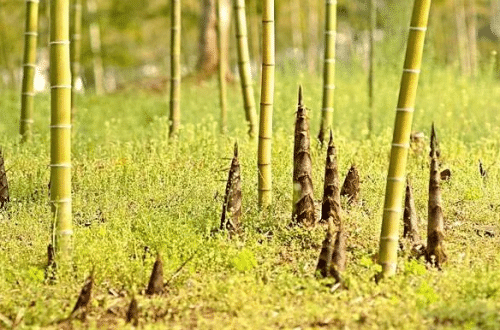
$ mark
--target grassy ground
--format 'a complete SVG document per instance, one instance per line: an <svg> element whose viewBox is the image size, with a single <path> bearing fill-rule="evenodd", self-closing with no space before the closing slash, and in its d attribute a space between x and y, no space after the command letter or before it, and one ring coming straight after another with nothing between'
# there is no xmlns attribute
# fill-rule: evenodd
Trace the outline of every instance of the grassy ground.
<svg viewBox="0 0 500 330"><path fill-rule="evenodd" d="M274 204L269 213L259 213L256 204L256 146L246 139L239 86L229 88L230 130L227 136L219 136L216 82L183 85L183 125L178 143L167 142L166 98L162 95L137 92L99 97L80 96L73 143L74 272L60 275L55 285L45 282L46 248L51 236L51 219L47 193L49 174L49 95L36 96L35 138L32 144L18 145L18 93L0 92L0 142L6 159L12 200L7 212L0 212L0 330L16 319L20 328L69 328L69 324L54 324L70 314L84 280L94 265L96 282L92 311L85 324L75 321L73 327L110 328L125 327L124 316L133 293L139 302L141 324L146 328L257 329L275 328L290 329L329 328L370 329L435 329L456 328L498 329L500 325L500 215L500 116L500 83L486 77L470 83L452 72L426 67L420 84L414 129L428 134L434 120L441 143L442 166L451 169L452 178L442 186L446 224L446 250L450 259L442 271L427 269L423 260L410 261L402 250L398 266L398 275L377 285L372 279L380 268L372 261L377 251L388 158L400 75L398 70L384 70L378 74L374 130L369 135L364 74L339 68L334 131L341 175L345 175L351 163L356 163L362 179L361 204L348 209L344 219L348 232L348 265L344 276L349 289L331 291L330 280L316 280L314 272L325 229L287 229L291 214L293 129L297 84L304 84L306 106L310 107L312 135L318 134L322 85L319 77L280 72L277 79L273 150ZM235 137L239 140L243 185L244 234L231 240L223 235L210 235L218 225L227 169ZM421 232L425 233L427 213L428 139L424 151L410 153L408 173L413 180ZM172 282L165 296L148 298L139 293L146 287L157 250L163 255L166 279L198 248L198 253ZM315 198L321 199L325 151L313 143ZM489 176L483 181L478 171L478 160L482 159ZM495 237L486 236L482 226L493 226Z"/></svg>

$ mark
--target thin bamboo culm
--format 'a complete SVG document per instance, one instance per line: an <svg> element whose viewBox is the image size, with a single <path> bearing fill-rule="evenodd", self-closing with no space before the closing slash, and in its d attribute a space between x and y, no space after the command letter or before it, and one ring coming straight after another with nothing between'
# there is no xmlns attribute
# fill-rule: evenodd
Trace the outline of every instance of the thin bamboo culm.
<svg viewBox="0 0 500 330"><path fill-rule="evenodd" d="M336 0L326 0L326 8L325 29L324 33L325 37L324 62L323 73L323 94L321 118L321 125L318 137L319 141L323 143L329 131L332 127L334 104L335 76L335 55L336 33L337 4Z"/></svg>
<svg viewBox="0 0 500 330"><path fill-rule="evenodd" d="M76 108L75 103L75 96L77 85L77 83L80 78L80 68L81 46L82 13L82 7L81 0L72 0L71 7L70 32L70 52L72 88L71 105L71 117L73 122L75 114Z"/></svg>
<svg viewBox="0 0 500 330"><path fill-rule="evenodd" d="M227 95L226 72L225 59L228 57L224 54L226 47L227 40L225 38L222 24L223 10L224 10L222 0L217 0L217 37L219 54L218 59L218 70L219 92L220 111L221 115L220 130L221 134L225 134L227 131Z"/></svg>
<svg viewBox="0 0 500 330"><path fill-rule="evenodd" d="M88 14L90 23L89 26L90 47L91 49L93 66L94 80L94 85L95 91L97 95L101 95L105 93L104 82L104 71L102 58L101 51L102 53L101 36L100 29L97 17L97 6L94 0L86 0Z"/></svg>
<svg viewBox="0 0 500 330"><path fill-rule="evenodd" d="M268 207L272 201L271 147L272 137L272 126L274 95L275 52L275 34L274 11L274 0L262 0L262 7L262 70L261 93L260 112L259 131L258 154L258 204L261 209Z"/></svg>
<svg viewBox="0 0 500 330"><path fill-rule="evenodd" d="M25 32L24 36L25 40L23 67L23 74L21 98L21 107L20 130L22 141L30 140L32 135L32 126L34 121L33 117L34 107L34 80L36 64L36 55L38 32L38 14L39 0L26 0L26 15Z"/></svg>
<svg viewBox="0 0 500 330"><path fill-rule="evenodd" d="M169 119L170 123L169 134L170 138L176 137L180 126L180 118L181 114L180 110L181 78L180 55L181 49L181 4L180 0L171 0L171 59L170 57L171 63L170 104L169 102L170 110Z"/></svg>
<svg viewBox="0 0 500 330"><path fill-rule="evenodd" d="M234 0L234 7L236 19L236 35L237 41L238 63L244 106L246 120L249 127L248 133L251 139L257 137L257 118L253 87L251 73L250 60L248 42L248 36L246 20L245 1L243 0Z"/></svg>
<svg viewBox="0 0 500 330"><path fill-rule="evenodd" d="M397 107L389 167L386 188L379 252L379 262L382 267L381 275L385 277L395 275L396 269L398 242L398 230L402 207L402 200L405 189L405 174L416 94L422 58L423 49L431 0L415 0L412 15L406 54Z"/></svg>
<svg viewBox="0 0 500 330"><path fill-rule="evenodd" d="M71 80L69 34L69 0L50 0L50 73L51 95L51 121L50 125L51 139L51 157L50 194L53 217L55 218L55 228L57 252L63 260L67 260L71 257L72 239L72 213L71 190Z"/></svg>

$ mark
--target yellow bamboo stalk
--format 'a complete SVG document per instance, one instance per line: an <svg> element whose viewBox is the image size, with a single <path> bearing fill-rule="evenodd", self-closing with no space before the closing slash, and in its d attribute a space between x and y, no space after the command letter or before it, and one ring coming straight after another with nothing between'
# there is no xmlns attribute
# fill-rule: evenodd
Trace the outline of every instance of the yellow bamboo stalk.
<svg viewBox="0 0 500 330"><path fill-rule="evenodd" d="M255 138L257 134L257 116L255 106L254 92L253 88L250 63L247 26L246 21L245 4L245 0L234 0L234 7L236 19L236 34L237 42L238 62L244 105L246 120L249 126L249 130L248 133L251 138Z"/></svg>
<svg viewBox="0 0 500 330"><path fill-rule="evenodd" d="M170 125L169 134L170 138L176 137L180 126L180 118L181 114L180 110L181 76L180 55L181 51L181 4L180 0L171 0L171 56L171 68L170 101L170 113L169 117Z"/></svg>
<svg viewBox="0 0 500 330"><path fill-rule="evenodd" d="M275 50L275 34L274 11L274 0L262 0L262 8L263 12L262 21L262 69L261 92L259 129L258 156L258 204L261 209L268 207L272 201L271 147L272 137L272 124L274 97Z"/></svg>
<svg viewBox="0 0 500 330"><path fill-rule="evenodd" d="M23 66L23 73L21 99L20 133L23 141L31 140L32 131L34 104L34 79L36 64L36 55L38 31L38 14L39 0L26 0L26 12L25 35L25 40Z"/></svg>
<svg viewBox="0 0 500 330"><path fill-rule="evenodd" d="M87 8L88 13L90 22L89 26L90 42L92 57L94 75L94 79L95 89L96 94L101 95L105 93L104 84L104 73L102 57L101 52L102 52L101 37L100 29L97 17L97 6L94 0L86 0Z"/></svg>
<svg viewBox="0 0 500 330"><path fill-rule="evenodd" d="M335 54L336 32L336 20L337 4L336 0L326 0L325 35L324 63L323 72L323 93L321 125L318 138L322 144L326 136L331 128L333 119L334 103L335 77Z"/></svg>
<svg viewBox="0 0 500 330"><path fill-rule="evenodd" d="M51 122L50 126L51 138L51 180L51 196L52 211L56 224L56 247L62 259L67 260L71 257L72 234L71 174L71 80L69 34L69 0L51 0L50 5L50 72L51 94Z"/></svg>
<svg viewBox="0 0 500 330"><path fill-rule="evenodd" d="M405 189L405 174L416 94L422 59L423 49L431 0L415 0L411 21L405 61L402 76L396 114L390 161L387 180L379 252L379 262L382 267L382 276L390 276L395 274L396 268L398 244L398 230L400 218L402 211L402 200Z"/></svg>
<svg viewBox="0 0 500 330"><path fill-rule="evenodd" d="M72 0L71 7L71 17L70 36L71 40L70 47L71 74L72 82L71 114L71 116L73 121L75 113L76 112L75 101L76 84L80 77L80 68L81 46L81 39L82 17L82 9L81 0Z"/></svg>
<svg viewBox="0 0 500 330"><path fill-rule="evenodd" d="M227 54L223 54L225 53L227 41L224 35L222 23L223 11L223 7L222 0L217 0L217 38L219 54L218 59L218 70L219 92L220 109L221 117L220 130L221 134L225 134L227 131L227 99L226 72L225 59L227 58Z"/></svg>

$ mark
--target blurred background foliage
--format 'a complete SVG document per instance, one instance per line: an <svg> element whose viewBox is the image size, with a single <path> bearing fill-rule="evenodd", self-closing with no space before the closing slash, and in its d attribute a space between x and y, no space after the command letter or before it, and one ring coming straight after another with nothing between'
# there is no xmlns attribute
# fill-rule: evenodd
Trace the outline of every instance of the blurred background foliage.
<svg viewBox="0 0 500 330"><path fill-rule="evenodd" d="M99 0L96 18L101 27L102 55L107 74L115 75L119 85L148 76L160 77L159 88L167 82L170 35L170 0L143 0L137 1L115 0ZM482 0L434 0L432 4L429 31L426 48L426 60L455 67L466 75L473 75L482 70L491 70L493 61L496 69L500 17L498 1ZM324 16L324 1L294 0L276 0L276 41L278 69L308 69L310 73L319 73L321 68ZM366 69L368 57L369 0L338 0L338 27L337 56L340 67L360 66ZM413 1L387 0L376 0L377 13L376 50L376 65L400 68ZM0 0L0 69L4 86L12 75L18 84L22 62L25 2L20 0ZM203 7L214 0L182 0L182 56L183 74L187 75L195 71L199 50L200 23ZM259 0L247 0L246 4L249 30L249 43L254 72L258 70L260 47L261 6ZM92 62L88 29L91 18L86 9L84 0L84 27L82 57L84 84L92 84ZM48 24L48 0L40 0L40 17L39 62L47 62ZM236 51L233 20L231 24L230 62L232 70L236 73Z"/></svg>

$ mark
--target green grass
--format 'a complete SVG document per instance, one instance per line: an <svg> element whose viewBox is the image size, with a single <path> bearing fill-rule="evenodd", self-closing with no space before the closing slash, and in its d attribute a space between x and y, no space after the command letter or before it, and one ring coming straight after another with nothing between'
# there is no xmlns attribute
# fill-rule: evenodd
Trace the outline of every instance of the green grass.
<svg viewBox="0 0 500 330"><path fill-rule="evenodd" d="M365 74L339 67L334 130L341 176L345 176L351 163L356 163L361 175L361 204L351 208L344 218L348 235L348 264L344 277L349 290L330 290L330 280L316 280L314 273L325 229L304 230L287 228L291 215L293 128L298 83L304 84L305 103L310 109L312 135L316 137L320 119L321 79L303 74L277 76L273 150L274 205L268 214L257 210L256 146L247 140L239 85L233 85L228 96L229 114L229 135L218 135L218 100L215 80L200 86L189 84L183 85L182 126L178 144L166 141L168 123L164 117L168 110L165 96L143 92L105 96L80 96L73 143L74 271L60 275L55 285L45 282L46 248L51 236L51 217L47 194L49 175L49 96L36 95L35 141L24 146L18 144L19 93L0 92L0 141L6 160L12 199L8 211L0 213L0 329L8 326L4 319L20 319L19 328L64 327L52 323L69 315L85 278L95 265L96 283L92 310L85 325L75 321L74 327L115 328L125 326L123 318L132 294L136 293L144 328L285 329L332 328L367 329L497 329L500 325L500 230L500 116L500 83L485 77L470 83L450 70L424 66L413 128L428 135L432 120L436 123L443 165L452 171L451 181L442 184L448 262L442 271L427 269L423 260L409 261L405 252L400 253L397 276L376 285L372 279L380 268L372 260L377 251L390 144L401 70L389 69L378 72L374 131L369 137ZM239 141L243 188L244 234L231 240L224 235L211 233L218 225L227 169L235 137ZM410 153L408 173L412 177L421 232L425 237L428 181L428 139L423 153ZM198 253L173 281L168 293L161 297L148 298L137 293L146 288L156 251L162 252L166 279L198 248ZM313 143L315 198L321 199L325 151ZM485 225L495 226L496 237L482 237L475 231ZM489 174L483 182L478 171L478 159L482 160Z"/></svg>

